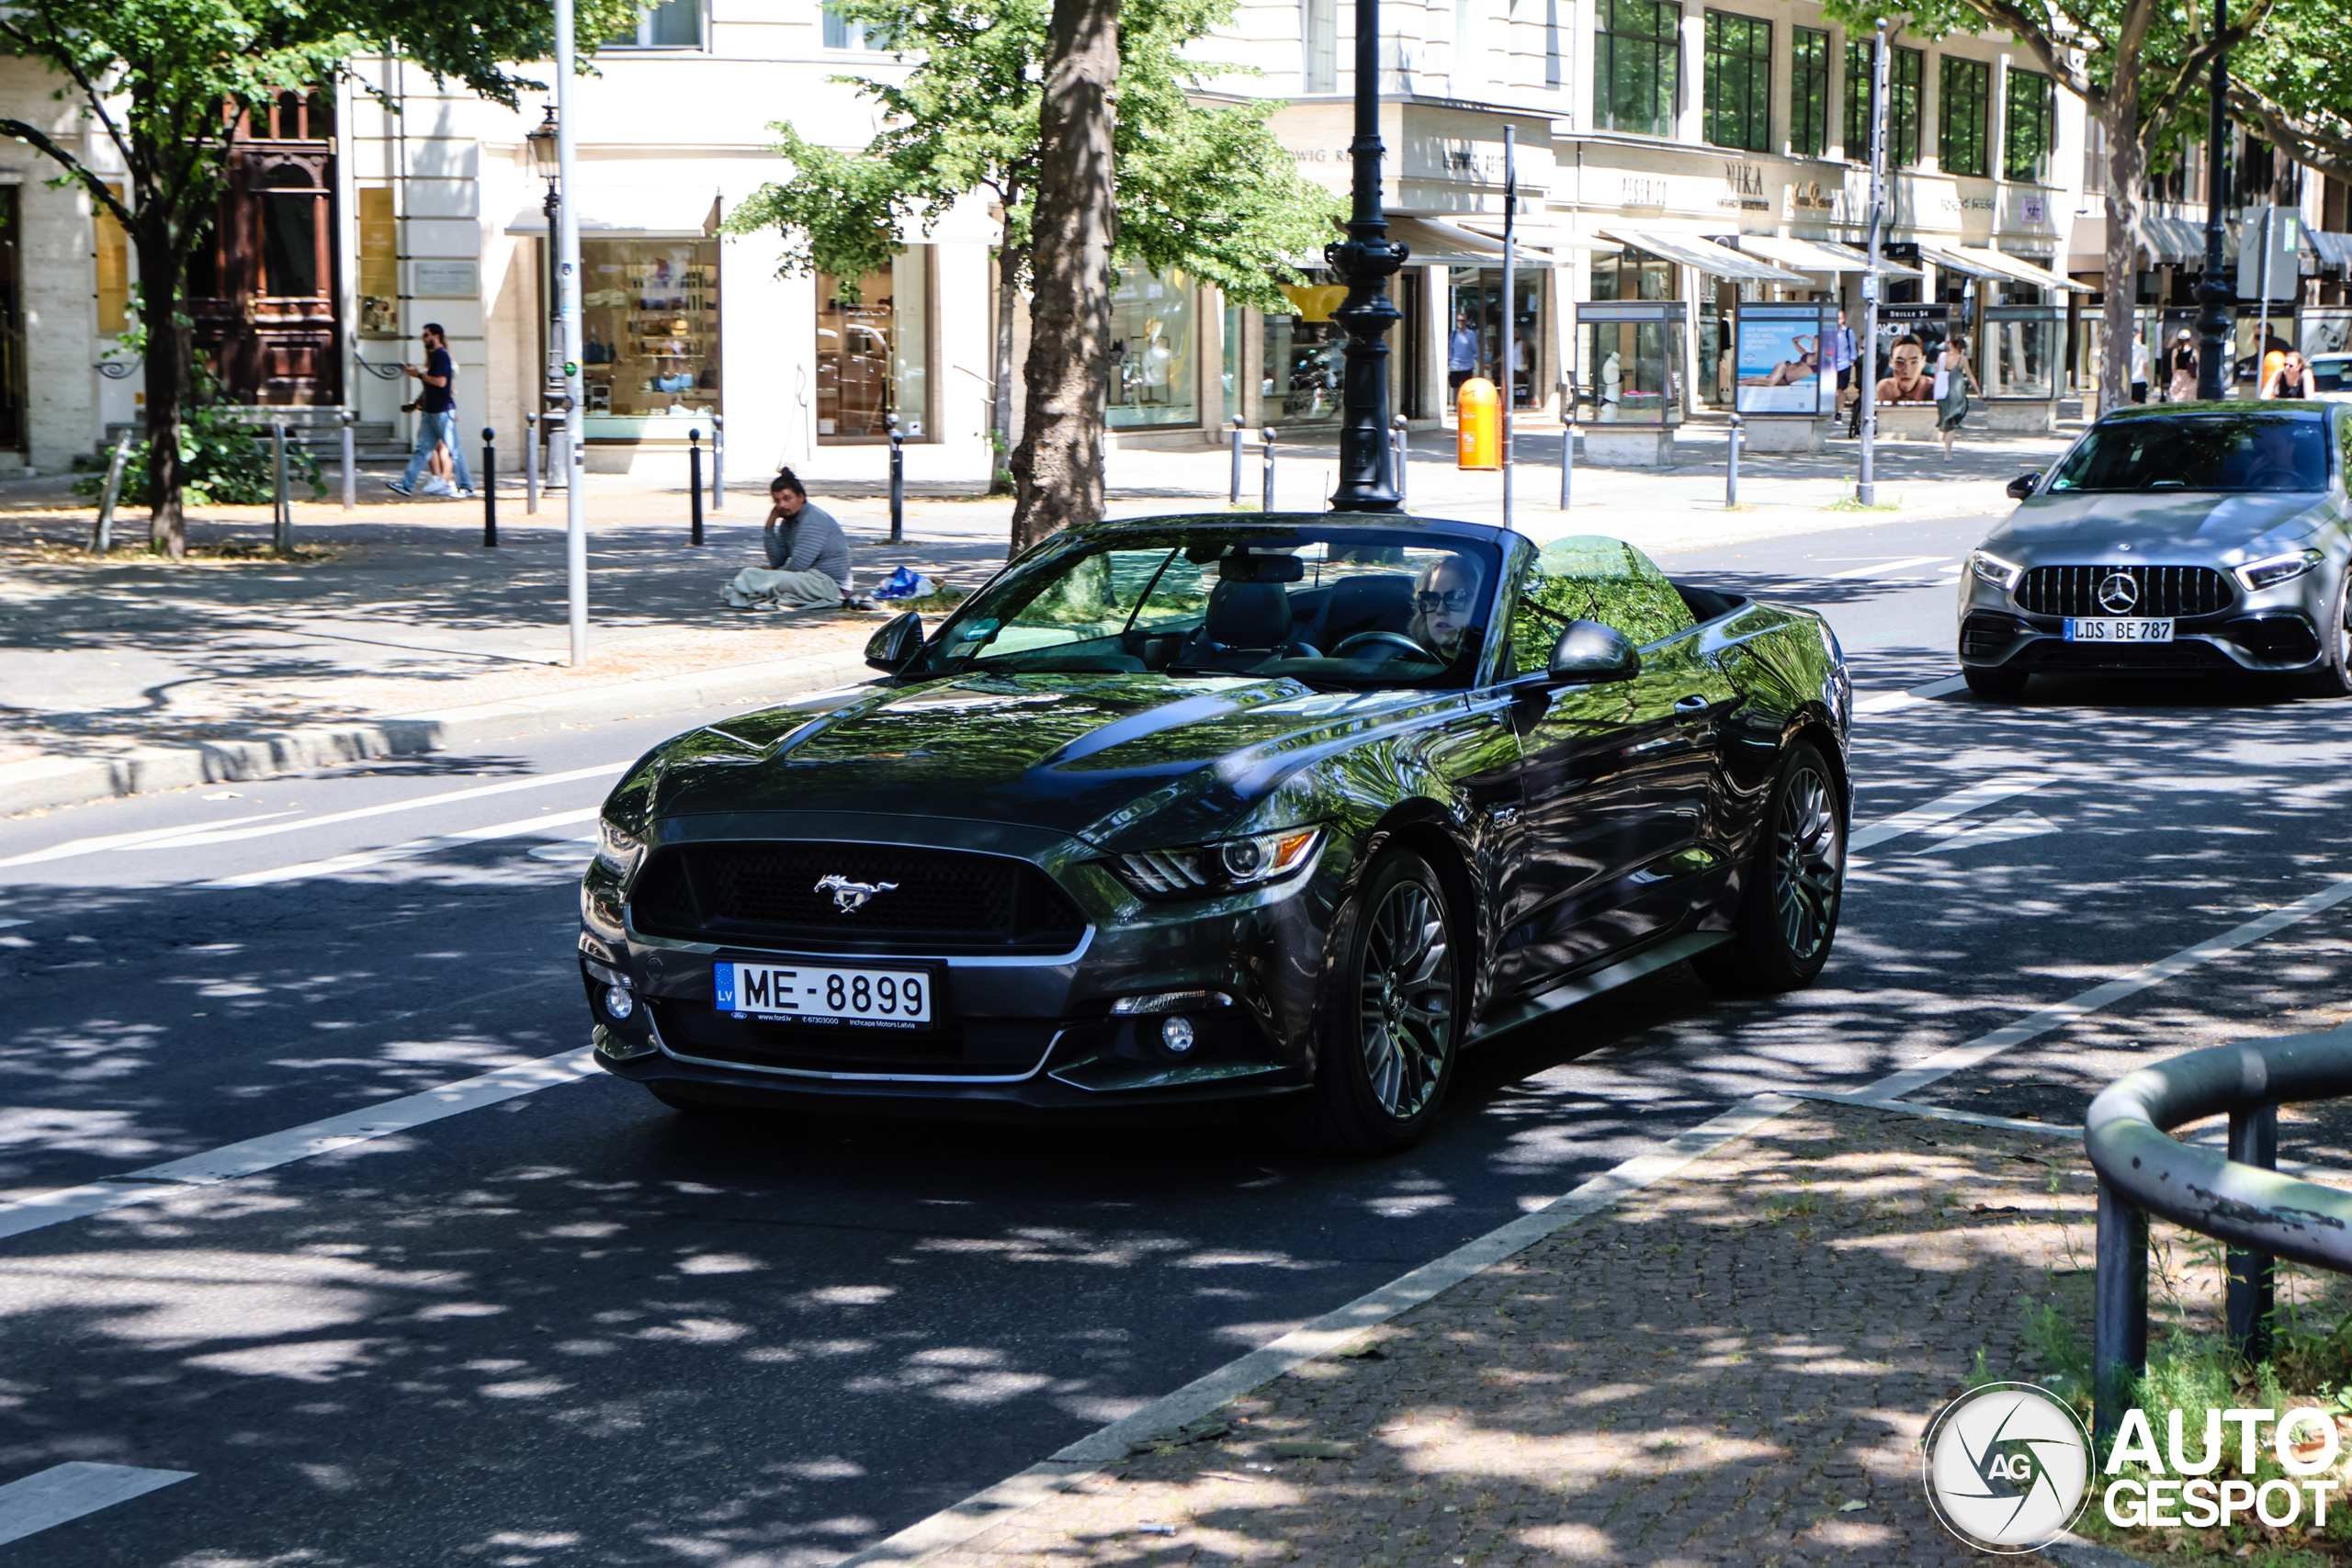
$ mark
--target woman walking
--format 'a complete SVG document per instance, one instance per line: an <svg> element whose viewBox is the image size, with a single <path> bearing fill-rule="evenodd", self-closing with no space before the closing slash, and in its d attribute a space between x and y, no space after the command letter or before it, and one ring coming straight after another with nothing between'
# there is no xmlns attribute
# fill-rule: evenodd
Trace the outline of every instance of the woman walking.
<svg viewBox="0 0 2352 1568"><path fill-rule="evenodd" d="M1938 361L1934 389L1938 412L1938 430L1942 434L1947 458L1952 456L1954 433L1967 417L1971 389L1983 394L1967 357L1967 339L1963 333L1954 332L1948 340Z"/></svg>
<svg viewBox="0 0 2352 1568"><path fill-rule="evenodd" d="M2307 367L2301 354L2290 349L2283 355L2278 367L2270 373L2257 394L2262 399L2307 399L2311 394Z"/></svg>
<svg viewBox="0 0 2352 1568"><path fill-rule="evenodd" d="M2168 356L2169 381L2168 400L2176 403L2197 400L2199 363L2191 332L2185 328L2177 332Z"/></svg>

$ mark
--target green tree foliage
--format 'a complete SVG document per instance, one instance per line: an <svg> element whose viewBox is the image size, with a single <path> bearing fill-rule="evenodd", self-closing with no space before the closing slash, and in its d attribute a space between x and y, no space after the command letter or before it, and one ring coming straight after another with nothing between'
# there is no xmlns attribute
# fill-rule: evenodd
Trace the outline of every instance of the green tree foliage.
<svg viewBox="0 0 2352 1568"><path fill-rule="evenodd" d="M2194 123L2208 67L2219 50L2242 43L2261 28L2279 0L2232 0L2223 31L2213 32L2211 6L2169 0L1926 0L1904 8L1871 5L1868 0L1826 0L1828 14L1850 26L1867 28L1884 16L1891 30L1935 39L1958 30L2007 33L2063 88L2076 95L2106 130L2109 152L2105 276L2119 285L2105 290L2105 342L2100 380L2103 405L2112 406L2128 397L2134 289L2125 281L2136 277L2144 179L2154 156L2167 156L2181 135Z"/></svg>
<svg viewBox="0 0 2352 1568"><path fill-rule="evenodd" d="M0 51L47 65L79 129L65 135L22 118L0 118L0 131L35 147L125 229L138 260L139 316L153 324L145 347L147 483L152 535L175 557L185 552L182 417L195 378L191 328L183 306L186 259L214 221L241 106L265 104L282 93L337 89L351 81L347 63L354 56L398 49L437 80L449 79L508 106L530 82L511 74L503 62L544 59L553 51L552 13L533 0L15 0L0 11ZM585 51L632 19L633 0L579 0L579 37ZM108 150L105 160L85 160L81 150L95 143Z"/></svg>
<svg viewBox="0 0 2352 1568"><path fill-rule="evenodd" d="M2352 12L2336 4L2304 3L2283 7L2260 35L2232 55L2230 94L2232 110L2297 163L2338 181L2352 182L2352 79L2342 67L2352 55Z"/></svg>
<svg viewBox="0 0 2352 1568"><path fill-rule="evenodd" d="M984 192L1004 222L995 372L997 441L1009 449L1013 320L1029 274L1050 9L1049 0L841 0L834 9L875 38L898 40L908 68L899 77L838 76L881 108L885 128L864 148L849 153L818 145L789 121L775 125L791 176L765 186L727 218L729 232L777 230L785 236L786 273L828 272L847 281L880 269L896 252L902 224L926 231L961 197ZM1233 0L1125 0L1121 9L1114 188L1121 261L1164 273L1180 270L1221 288L1236 303L1285 309L1276 283L1296 277L1289 258L1320 252L1343 208L1337 197L1304 181L1265 122L1274 104L1208 99L1221 78L1253 73L1187 56L1183 49L1232 17Z"/></svg>

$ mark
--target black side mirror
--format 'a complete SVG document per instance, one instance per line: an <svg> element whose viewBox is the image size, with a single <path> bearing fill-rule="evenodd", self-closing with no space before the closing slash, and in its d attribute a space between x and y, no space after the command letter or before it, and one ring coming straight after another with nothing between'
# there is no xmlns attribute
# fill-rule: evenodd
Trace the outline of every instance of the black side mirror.
<svg viewBox="0 0 2352 1568"><path fill-rule="evenodd" d="M924 632L920 614L909 610L886 623L871 637L865 650L865 660L869 666L895 674L911 661L924 645Z"/></svg>
<svg viewBox="0 0 2352 1568"><path fill-rule="evenodd" d="M1638 673L1642 663L1637 649L1622 632L1596 622L1579 619L1569 623L1557 639L1549 662L1547 676L1552 684L1593 684L1631 679Z"/></svg>
<svg viewBox="0 0 2352 1568"><path fill-rule="evenodd" d="M2043 475L2039 470L2026 473L2009 481L2006 488L2007 495L2012 499L2021 501L2030 498Z"/></svg>

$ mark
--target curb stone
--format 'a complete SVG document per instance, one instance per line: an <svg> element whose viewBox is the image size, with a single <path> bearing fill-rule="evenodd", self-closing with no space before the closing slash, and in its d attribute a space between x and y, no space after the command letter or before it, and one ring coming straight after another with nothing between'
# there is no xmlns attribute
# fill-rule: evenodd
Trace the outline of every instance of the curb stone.
<svg viewBox="0 0 2352 1568"><path fill-rule="evenodd" d="M777 701L865 681L871 674L860 652L811 655L599 686L569 693L250 733L176 745L143 745L97 757L44 757L0 765L0 817L220 781L241 781L382 756L413 754L541 733L568 725L605 721L718 705Z"/></svg>

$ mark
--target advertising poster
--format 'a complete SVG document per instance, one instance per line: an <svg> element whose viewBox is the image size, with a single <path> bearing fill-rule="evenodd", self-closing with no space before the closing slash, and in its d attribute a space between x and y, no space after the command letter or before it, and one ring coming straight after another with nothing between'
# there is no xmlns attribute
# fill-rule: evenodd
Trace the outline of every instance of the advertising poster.
<svg viewBox="0 0 2352 1568"><path fill-rule="evenodd" d="M1736 316L1736 410L1742 415L1782 415L1818 417L1833 412L1835 373L1825 374L1824 316L1834 323L1834 309L1815 305L1741 302Z"/></svg>
<svg viewBox="0 0 2352 1568"><path fill-rule="evenodd" d="M1950 305L1938 303L1881 305L1878 321L1876 402L1882 405L1934 404L1934 367L1950 333Z"/></svg>

